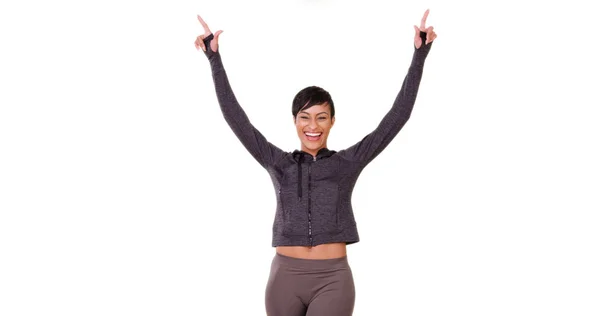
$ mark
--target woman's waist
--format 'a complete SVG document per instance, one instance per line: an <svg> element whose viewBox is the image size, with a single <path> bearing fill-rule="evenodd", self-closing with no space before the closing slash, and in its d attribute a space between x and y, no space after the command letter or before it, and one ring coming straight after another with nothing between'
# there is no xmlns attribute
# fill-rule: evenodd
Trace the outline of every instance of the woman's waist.
<svg viewBox="0 0 600 316"><path fill-rule="evenodd" d="M276 252L280 254L288 257L306 259L333 259L338 258L345 257L347 253L346 250L346 243L327 243L314 246L280 246L276 247Z"/></svg>

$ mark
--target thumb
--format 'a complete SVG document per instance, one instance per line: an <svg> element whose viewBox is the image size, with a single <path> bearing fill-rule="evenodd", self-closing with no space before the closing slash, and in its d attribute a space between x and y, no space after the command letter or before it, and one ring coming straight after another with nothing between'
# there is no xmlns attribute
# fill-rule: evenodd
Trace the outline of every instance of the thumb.
<svg viewBox="0 0 600 316"><path fill-rule="evenodd" d="M217 52L218 46L218 41L219 35L224 31L220 30L216 32L215 31L214 38L210 43L211 49L215 52Z"/></svg>

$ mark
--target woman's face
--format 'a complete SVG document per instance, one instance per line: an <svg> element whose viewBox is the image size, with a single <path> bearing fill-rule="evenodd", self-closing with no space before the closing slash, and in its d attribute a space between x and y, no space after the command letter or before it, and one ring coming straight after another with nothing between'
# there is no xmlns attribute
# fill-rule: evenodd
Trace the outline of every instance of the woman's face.
<svg viewBox="0 0 600 316"><path fill-rule="evenodd" d="M332 119L329 105L326 102L325 104L315 105L301 111L297 115L294 119L299 139L300 139L302 150L315 156L320 149L327 147L327 140L329 132L334 123L335 119L334 116Z"/></svg>

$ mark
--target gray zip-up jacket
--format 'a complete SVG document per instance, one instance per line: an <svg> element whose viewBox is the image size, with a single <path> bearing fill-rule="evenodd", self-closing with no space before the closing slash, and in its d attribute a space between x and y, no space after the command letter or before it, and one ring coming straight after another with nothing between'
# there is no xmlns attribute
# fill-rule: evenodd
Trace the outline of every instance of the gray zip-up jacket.
<svg viewBox="0 0 600 316"><path fill-rule="evenodd" d="M321 244L340 242L351 244L359 241L359 236L351 202L353 188L361 172L392 140L399 132L410 117L416 98L422 75L425 60L431 47L431 43L425 45L425 33L421 32L423 44L419 49L415 49L410 67L399 92L391 108L375 130L351 147L336 152L325 148L320 150L315 157L302 151L287 152L270 143L253 125L236 99L229 82L219 53L211 50L210 45L211 35L204 39L206 54L210 62L217 98L226 121L235 134L250 153L269 173L276 193L277 203L273 227L272 246L315 246Z"/></svg>

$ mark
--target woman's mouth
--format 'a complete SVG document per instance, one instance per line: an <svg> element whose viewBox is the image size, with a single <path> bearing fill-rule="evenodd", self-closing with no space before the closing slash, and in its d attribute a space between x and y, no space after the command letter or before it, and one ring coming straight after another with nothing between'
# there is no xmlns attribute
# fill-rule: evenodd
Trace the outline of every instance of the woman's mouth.
<svg viewBox="0 0 600 316"><path fill-rule="evenodd" d="M319 133L305 132L305 135L309 141L318 141L320 138L322 134L323 133Z"/></svg>

